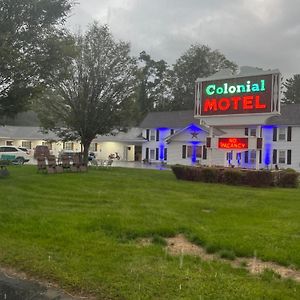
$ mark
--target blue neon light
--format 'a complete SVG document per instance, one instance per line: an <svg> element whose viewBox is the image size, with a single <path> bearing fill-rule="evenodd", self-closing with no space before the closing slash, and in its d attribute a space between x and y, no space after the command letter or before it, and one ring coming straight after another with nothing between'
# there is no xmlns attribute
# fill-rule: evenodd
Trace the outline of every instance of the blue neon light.
<svg viewBox="0 0 300 300"><path fill-rule="evenodd" d="M265 141L264 146L264 151L263 160L266 167L268 168L268 167L271 163L272 144L273 138L273 130L275 126L271 125L267 125L262 127L263 128L264 140Z"/></svg>

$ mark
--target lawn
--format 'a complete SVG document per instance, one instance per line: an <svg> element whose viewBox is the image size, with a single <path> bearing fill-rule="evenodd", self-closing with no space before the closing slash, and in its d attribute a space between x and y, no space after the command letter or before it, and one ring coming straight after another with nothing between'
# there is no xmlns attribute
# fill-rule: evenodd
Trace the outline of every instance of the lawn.
<svg viewBox="0 0 300 300"><path fill-rule="evenodd" d="M261 189L178 181L170 171L142 170L115 168L92 170L86 173L75 173L47 175L37 174L34 166L10 167L10 177L0 179L0 265L13 267L43 279L49 279L70 292L93 294L100 299L286 299L300 299L300 284L265 274L258 276L251 275L243 268L232 269L228 264L216 261L208 262L192 256L176 257L167 254L159 237L167 237L182 233L191 240L213 251L230 250L238 256L256 256L264 260L274 261L284 265L293 265L300 270L300 189ZM140 246L139 238L154 237L157 242L147 246Z"/></svg>

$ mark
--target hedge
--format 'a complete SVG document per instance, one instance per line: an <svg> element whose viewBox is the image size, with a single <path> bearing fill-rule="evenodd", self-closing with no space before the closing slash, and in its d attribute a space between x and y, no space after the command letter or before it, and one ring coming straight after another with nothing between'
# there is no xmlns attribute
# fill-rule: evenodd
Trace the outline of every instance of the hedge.
<svg viewBox="0 0 300 300"><path fill-rule="evenodd" d="M171 167L177 179L184 180L194 181L198 181L210 183L222 183L232 185L248 185L254 187L268 187L272 186L287 187L296 188L299 184L299 173L289 170L283 171L273 172L266 170L244 170L229 168L198 167L178 165L175 165Z"/></svg>

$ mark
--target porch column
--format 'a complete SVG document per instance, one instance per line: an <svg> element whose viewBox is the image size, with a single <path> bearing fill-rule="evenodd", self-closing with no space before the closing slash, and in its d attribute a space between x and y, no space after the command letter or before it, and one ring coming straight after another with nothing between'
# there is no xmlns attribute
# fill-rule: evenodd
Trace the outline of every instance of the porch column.
<svg viewBox="0 0 300 300"><path fill-rule="evenodd" d="M256 149L256 170L259 170L259 158L260 150ZM259 126L261 125L257 126L256 131L256 137L259 138L261 137L261 126Z"/></svg>

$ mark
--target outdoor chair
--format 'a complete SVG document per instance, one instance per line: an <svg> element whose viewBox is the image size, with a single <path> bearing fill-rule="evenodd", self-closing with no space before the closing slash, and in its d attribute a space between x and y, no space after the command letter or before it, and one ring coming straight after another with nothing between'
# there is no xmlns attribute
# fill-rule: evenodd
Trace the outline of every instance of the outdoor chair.
<svg viewBox="0 0 300 300"><path fill-rule="evenodd" d="M56 161L56 157L53 155L49 155L48 158L47 172L50 173L61 173L63 171L62 167L57 165Z"/></svg>
<svg viewBox="0 0 300 300"><path fill-rule="evenodd" d="M46 172L47 170L47 168L45 156L40 156L38 157L37 158L37 172Z"/></svg>
<svg viewBox="0 0 300 300"><path fill-rule="evenodd" d="M114 160L111 159L103 161L103 164L102 165L106 167L108 167L112 166L113 161Z"/></svg>
<svg viewBox="0 0 300 300"><path fill-rule="evenodd" d="M73 165L71 166L71 170L75 172L82 171L87 171L87 166L83 163L82 158L82 157L81 153L76 153L75 155L74 153L73 160Z"/></svg>
<svg viewBox="0 0 300 300"><path fill-rule="evenodd" d="M61 165L64 171L70 170L71 169L71 165L69 156L67 155L62 155L61 160Z"/></svg>

